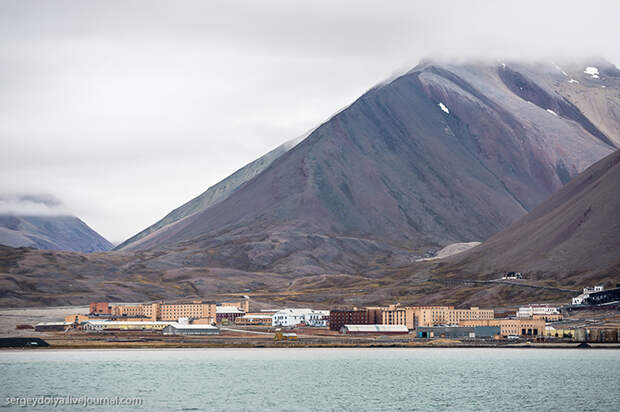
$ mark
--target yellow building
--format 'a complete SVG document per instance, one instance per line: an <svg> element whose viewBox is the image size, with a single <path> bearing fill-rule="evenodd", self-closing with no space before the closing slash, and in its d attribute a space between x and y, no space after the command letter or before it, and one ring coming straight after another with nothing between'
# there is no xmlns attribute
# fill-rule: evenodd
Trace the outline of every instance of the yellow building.
<svg viewBox="0 0 620 412"><path fill-rule="evenodd" d="M147 317L148 318L152 321L156 321L161 318L160 304L158 303L154 303L150 304L143 304L141 305L143 310L143 316Z"/></svg>
<svg viewBox="0 0 620 412"><path fill-rule="evenodd" d="M494 319L494 309L481 309L478 307L472 307L469 309L456 309L451 306L427 306L425 307L414 307L415 323L417 327L425 327L441 325L453 325L460 324L461 321L478 320L485 320Z"/></svg>
<svg viewBox="0 0 620 412"><path fill-rule="evenodd" d="M130 331L162 330L171 323L169 322L159 322L141 321L137 322L131 321L111 321L91 320L84 323L84 330L89 331L102 331L109 330Z"/></svg>
<svg viewBox="0 0 620 412"><path fill-rule="evenodd" d="M131 316L135 317L144 315L143 305L115 305L117 306L112 306L111 311L112 315L117 316Z"/></svg>
<svg viewBox="0 0 620 412"><path fill-rule="evenodd" d="M520 319L498 319L476 320L463 320L459 322L459 326L499 326L501 335L506 337L507 336L543 336L545 333L545 321L542 319Z"/></svg>
<svg viewBox="0 0 620 412"><path fill-rule="evenodd" d="M366 310L368 314L368 323L371 324L396 325L405 325L410 329L414 329L414 309L407 307L401 307L398 305L392 305L384 307L367 307Z"/></svg>
<svg viewBox="0 0 620 412"><path fill-rule="evenodd" d="M134 317L145 317L145 320L156 321L176 321L180 318L207 319L215 320L216 316L216 307L215 303L205 303L201 301L194 301L190 303L157 303L134 305L120 305L112 306L112 312L113 316Z"/></svg>
<svg viewBox="0 0 620 412"><path fill-rule="evenodd" d="M545 337L558 338L573 338L575 335L575 331L572 329L565 329L557 328L557 329L552 326L546 326L545 329Z"/></svg>
<svg viewBox="0 0 620 412"><path fill-rule="evenodd" d="M368 324L400 325L404 325L411 329L418 327L424 327L449 324L456 325L462 320L471 320L494 319L494 311L491 309L481 309L477 307L473 307L469 309L456 309L452 306L417 306L401 307L397 304L384 307L367 307L368 319Z"/></svg>
<svg viewBox="0 0 620 412"><path fill-rule="evenodd" d="M200 301L195 301L191 303L171 304L160 304L160 320L166 321L169 320L177 320L180 318L209 318L216 319L216 304L212 303L203 303Z"/></svg>

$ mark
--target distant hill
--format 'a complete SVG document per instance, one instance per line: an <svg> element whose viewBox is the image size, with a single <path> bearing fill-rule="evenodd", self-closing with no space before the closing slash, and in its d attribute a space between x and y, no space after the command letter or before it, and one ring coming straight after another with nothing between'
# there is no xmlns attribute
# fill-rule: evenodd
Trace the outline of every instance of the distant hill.
<svg viewBox="0 0 620 412"><path fill-rule="evenodd" d="M59 202L48 197L28 195L8 198L0 198L0 206L5 207L10 203L23 205L23 215L16 210L0 210L0 245L15 247L29 247L38 249L74 251L79 252L98 252L111 250L114 246L77 217L64 214L62 211L53 209L59 206Z"/></svg>
<svg viewBox="0 0 620 412"><path fill-rule="evenodd" d="M552 279L562 285L586 285L601 281L620 282L620 150L595 163L527 215L477 247L455 256L447 258L441 268L441 272L458 272L462 277L465 272L486 278L505 271L519 271L527 274L529 278L537 280Z"/></svg>

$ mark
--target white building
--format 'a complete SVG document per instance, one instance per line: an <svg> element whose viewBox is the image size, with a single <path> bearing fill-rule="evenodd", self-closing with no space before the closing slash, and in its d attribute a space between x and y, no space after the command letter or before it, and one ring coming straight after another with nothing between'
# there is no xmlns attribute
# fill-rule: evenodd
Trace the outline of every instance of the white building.
<svg viewBox="0 0 620 412"><path fill-rule="evenodd" d="M273 315L272 326L276 326L289 327L297 326L305 322L305 315L314 311L311 309L307 309L286 309L280 310Z"/></svg>
<svg viewBox="0 0 620 412"><path fill-rule="evenodd" d="M525 307L520 307L516 314L517 318L531 318L535 315L558 315L559 313L558 308L547 305L530 305Z"/></svg>
<svg viewBox="0 0 620 412"><path fill-rule="evenodd" d="M325 310L316 310L305 308L293 308L289 309L278 310L273 316L272 322L272 326L292 327L300 325L304 325L312 327L327 327L329 320L329 311Z"/></svg>
<svg viewBox="0 0 620 412"><path fill-rule="evenodd" d="M310 312L305 314L304 318L304 322L307 326L316 327L326 327L328 326L330 311L326 310L313 310Z"/></svg>
<svg viewBox="0 0 620 412"><path fill-rule="evenodd" d="M604 289L603 285L597 285L593 287L586 287L583 289L583 293L572 299L572 303L573 305L582 304L584 300L588 298L590 294L598 292L602 292Z"/></svg>
<svg viewBox="0 0 620 412"><path fill-rule="evenodd" d="M507 274L506 272L502 278L502 280L508 280L523 279L523 277L521 272L508 272Z"/></svg>

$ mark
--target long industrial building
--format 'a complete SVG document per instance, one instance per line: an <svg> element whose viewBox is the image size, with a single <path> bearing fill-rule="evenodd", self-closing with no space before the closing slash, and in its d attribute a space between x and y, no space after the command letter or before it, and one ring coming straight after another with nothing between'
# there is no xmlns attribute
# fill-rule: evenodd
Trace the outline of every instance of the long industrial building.
<svg viewBox="0 0 620 412"><path fill-rule="evenodd" d="M528 337L543 336L545 333L545 329L546 323L544 319L488 319L486 320L466 320L459 322L459 326L499 326L501 335L506 337L509 336L523 336Z"/></svg>

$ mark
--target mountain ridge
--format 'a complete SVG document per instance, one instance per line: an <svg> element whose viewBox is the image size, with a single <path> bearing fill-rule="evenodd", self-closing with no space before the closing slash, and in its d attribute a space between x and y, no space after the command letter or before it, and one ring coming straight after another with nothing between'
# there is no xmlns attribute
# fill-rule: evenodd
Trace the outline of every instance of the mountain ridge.
<svg viewBox="0 0 620 412"><path fill-rule="evenodd" d="M584 94L595 88L608 87L607 95L618 89L619 78L605 75L587 86L571 83L569 78L550 65L537 68L514 63L454 66L425 62L403 75L373 88L312 132L305 140L281 156L224 200L177 223L128 250L162 249L185 253L183 249L209 249L217 252L192 262L207 265L224 263L214 255L222 253L232 260L256 262L237 269L273 270L284 271L309 264L320 255L333 255L327 244L309 253L301 244L318 235L331 239L357 239L368 247L374 242L379 242L378 250L394 249L399 254L420 253L427 248L440 248L450 243L484 240L524 215L579 172L613 150L620 137L603 134L595 121L579 122L581 109L565 104L571 118L544 107L546 99L564 101L557 91L569 86ZM521 76L539 87L530 87L534 97L541 96L536 104L513 92L514 85L500 75L506 69L526 73ZM616 126L619 112L616 97L612 120ZM584 83L593 81L570 71ZM332 266L312 265L317 272ZM555 87L554 94L539 91ZM290 263L282 265L282 258L289 259ZM597 133L595 137L583 124ZM283 243L285 251L277 250Z"/></svg>

